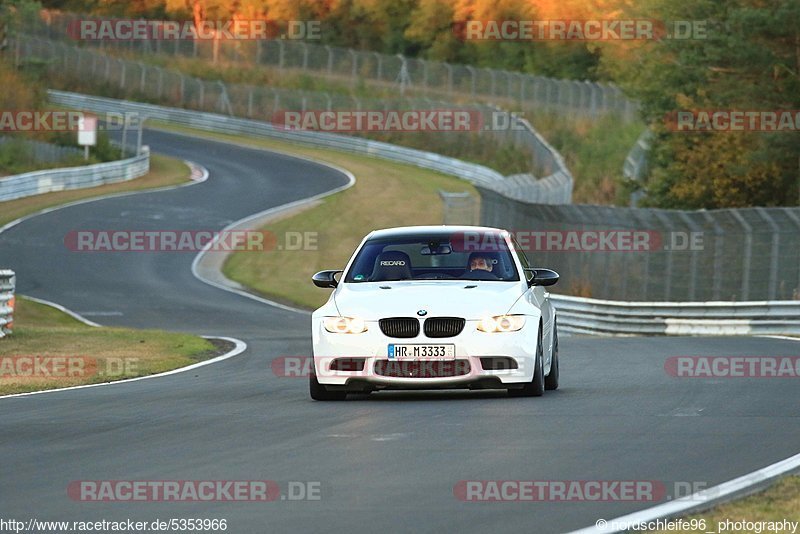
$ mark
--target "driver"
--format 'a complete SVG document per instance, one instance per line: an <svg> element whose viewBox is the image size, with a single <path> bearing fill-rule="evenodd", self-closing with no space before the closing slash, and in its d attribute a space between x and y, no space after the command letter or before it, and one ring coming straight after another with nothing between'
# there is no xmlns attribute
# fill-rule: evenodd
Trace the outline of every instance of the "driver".
<svg viewBox="0 0 800 534"><path fill-rule="evenodd" d="M483 256L477 255L471 257L469 261L469 271L473 271L480 270L491 272L493 267L492 262L490 258Z"/></svg>

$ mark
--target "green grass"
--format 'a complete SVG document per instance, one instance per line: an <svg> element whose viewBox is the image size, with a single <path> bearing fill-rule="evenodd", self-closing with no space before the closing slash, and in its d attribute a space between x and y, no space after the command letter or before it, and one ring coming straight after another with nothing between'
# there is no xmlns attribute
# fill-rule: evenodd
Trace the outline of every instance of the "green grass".
<svg viewBox="0 0 800 534"><path fill-rule="evenodd" d="M90 327L51 307L18 296L16 302L13 333L0 341L0 395L19 393L126 379L158 373L182 367L215 356L219 351L213 343L198 336L154 330L138 330L122 328ZM30 366L16 367L18 362L28 358L41 358L45 362L72 362L64 365L79 365L74 375L49 367L52 376L44 376L44 372L37 372L30 376L25 376Z"/></svg>
<svg viewBox="0 0 800 534"><path fill-rule="evenodd" d="M596 120L572 118L545 113L540 113L531 117L531 122L552 146L561 153L575 180L573 195L573 204L629 205L629 191L624 185L622 171L625 159L644 128L644 124L636 121L627 124L614 117L604 116Z"/></svg>
<svg viewBox="0 0 800 534"><path fill-rule="evenodd" d="M58 168L83 165L85 164L82 156L74 155L55 162L45 162L35 161L29 148L20 140L13 140L13 141L0 144L0 178L9 175L14 175L19 174L52 168Z"/></svg>
<svg viewBox="0 0 800 534"><path fill-rule="evenodd" d="M751 522L768 521L780 522L784 520L795 521L800 521L800 476L796 475L784 478L763 491L753 495L718 506L704 513L687 516L685 520L705 521L705 528L690 529L684 530L670 530L661 532L685 532L689 533L706 532L718 532L716 524L728 520L732 522L745 521ZM726 530L726 532L737 534L752 534L752 530L734 530Z"/></svg>
<svg viewBox="0 0 800 534"><path fill-rule="evenodd" d="M0 226L20 217L48 208L75 201L108 194L130 191L136 191L180 184L188 181L189 170L185 163L177 159L151 153L151 165L150 172L146 175L133 180L89 188L63 191L31 196L15 200L0 202Z"/></svg>

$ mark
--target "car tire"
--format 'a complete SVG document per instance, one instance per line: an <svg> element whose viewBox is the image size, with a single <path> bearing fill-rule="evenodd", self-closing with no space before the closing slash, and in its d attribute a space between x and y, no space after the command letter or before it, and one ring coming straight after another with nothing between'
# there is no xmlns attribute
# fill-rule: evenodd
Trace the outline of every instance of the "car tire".
<svg viewBox="0 0 800 534"><path fill-rule="evenodd" d="M330 391L323 385L318 382L316 375L312 373L309 378L309 391L312 399L318 401L340 401L346 399L347 393L343 391Z"/></svg>
<svg viewBox="0 0 800 534"><path fill-rule="evenodd" d="M537 343L536 361L534 374L531 382L525 383L522 388L512 389L507 390L510 397L538 397L543 395L545 388L543 372L543 361L542 332L540 326Z"/></svg>
<svg viewBox="0 0 800 534"><path fill-rule="evenodd" d="M550 373L545 378L545 390L557 390L559 386L559 353L558 336L557 323L554 323L554 330L553 334L554 338L553 343L553 349L551 368Z"/></svg>

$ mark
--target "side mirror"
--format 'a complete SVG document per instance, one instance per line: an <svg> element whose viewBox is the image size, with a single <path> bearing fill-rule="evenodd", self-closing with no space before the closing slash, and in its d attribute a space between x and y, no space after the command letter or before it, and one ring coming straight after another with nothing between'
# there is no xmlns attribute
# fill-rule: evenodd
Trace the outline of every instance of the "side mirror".
<svg viewBox="0 0 800 534"><path fill-rule="evenodd" d="M550 269L537 268L533 269L526 269L526 271L532 273L532 277L528 282L528 287L537 286L550 286L556 284L559 280L560 277L558 273Z"/></svg>
<svg viewBox="0 0 800 534"><path fill-rule="evenodd" d="M338 282L335 277L336 274L344 272L340 270L325 270L317 273L313 275L312 280L315 286L322 288L334 288L338 286Z"/></svg>

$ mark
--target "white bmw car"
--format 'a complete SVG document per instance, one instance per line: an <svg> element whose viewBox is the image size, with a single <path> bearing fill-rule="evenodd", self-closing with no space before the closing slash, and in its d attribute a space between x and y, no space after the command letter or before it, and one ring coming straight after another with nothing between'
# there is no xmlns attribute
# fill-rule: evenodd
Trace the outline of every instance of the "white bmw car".
<svg viewBox="0 0 800 534"><path fill-rule="evenodd" d="M343 400L348 393L365 393L387 389L507 389L510 396L541 396L545 390L557 390L559 378L557 316L544 287L556 284L560 275L549 269L532 268L527 258L507 231L493 228L462 226L414 226L374 231L365 237L343 270L325 270L312 276L315 286L334 289L328 301L311 315L314 363L309 392L314 400Z"/></svg>

